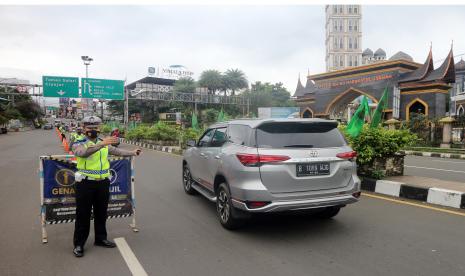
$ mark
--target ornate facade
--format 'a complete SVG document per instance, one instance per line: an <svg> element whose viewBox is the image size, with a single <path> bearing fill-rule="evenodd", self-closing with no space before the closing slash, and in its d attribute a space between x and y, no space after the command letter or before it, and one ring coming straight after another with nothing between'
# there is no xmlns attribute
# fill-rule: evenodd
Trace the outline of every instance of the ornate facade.
<svg viewBox="0 0 465 276"><path fill-rule="evenodd" d="M424 64L414 62L407 54L399 52L388 60L382 60L375 63L360 66L331 72L307 76L306 85L302 84L299 78L294 96L297 103L301 108L301 117L321 117L335 119L347 119L355 108L357 98L362 95L368 96L374 107L387 87L388 92L388 108L385 113L386 118L395 118L405 120L409 120L411 113L422 113L430 118L441 117L445 116L448 109L448 102L449 94L456 80L456 76L452 48L440 68L434 69L431 48Z"/></svg>

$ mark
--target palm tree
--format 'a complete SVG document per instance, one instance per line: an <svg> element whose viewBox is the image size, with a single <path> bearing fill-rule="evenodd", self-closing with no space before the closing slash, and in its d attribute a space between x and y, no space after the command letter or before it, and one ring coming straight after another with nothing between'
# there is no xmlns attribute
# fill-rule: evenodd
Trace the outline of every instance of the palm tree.
<svg viewBox="0 0 465 276"><path fill-rule="evenodd" d="M173 90L175 91L173 92L186 93L194 93L197 86L195 80L190 77L184 77L186 78L181 78L175 81Z"/></svg>
<svg viewBox="0 0 465 276"><path fill-rule="evenodd" d="M244 88L248 88L248 82L244 72L238 69L228 69L225 73L223 79L224 77L225 91L225 96L226 94L226 90L230 90L232 95L236 95L235 94L236 91Z"/></svg>
<svg viewBox="0 0 465 276"><path fill-rule="evenodd" d="M209 92L213 94L217 91L222 90L224 89L224 85L222 73L217 70L206 70L201 73L198 83L200 87L204 87L208 88Z"/></svg>

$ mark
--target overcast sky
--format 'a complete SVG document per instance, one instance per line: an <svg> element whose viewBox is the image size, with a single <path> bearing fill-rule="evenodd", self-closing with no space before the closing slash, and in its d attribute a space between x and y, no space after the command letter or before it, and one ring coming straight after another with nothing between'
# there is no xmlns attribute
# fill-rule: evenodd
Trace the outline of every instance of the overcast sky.
<svg viewBox="0 0 465 276"><path fill-rule="evenodd" d="M95 59L90 68L90 77L117 79L126 79L130 82L146 76L148 66L168 66L172 64L182 64L195 73L194 78L198 77L203 70L216 69L223 71L229 68L238 68L244 71L250 81L282 82L293 94L300 71L303 79L309 69L311 74L325 72L324 6L142 6L128 7L114 6L18 7L0 6L0 77L15 77L28 79L35 83L41 83L41 75L85 76L85 68L80 58L81 54L90 56ZM456 55L465 53L465 15L465 6L362 6L363 48L369 47L374 51L381 46L387 53L388 57L401 50L409 54L418 62L423 62L427 55L431 40L433 44L433 60L439 60L445 58L454 39L454 51Z"/></svg>

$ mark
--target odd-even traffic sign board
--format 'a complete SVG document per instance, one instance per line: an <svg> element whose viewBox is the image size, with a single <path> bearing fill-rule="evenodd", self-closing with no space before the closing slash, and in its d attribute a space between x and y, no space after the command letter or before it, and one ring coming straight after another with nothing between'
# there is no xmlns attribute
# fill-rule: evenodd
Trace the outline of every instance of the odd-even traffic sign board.
<svg viewBox="0 0 465 276"><path fill-rule="evenodd" d="M58 97L75 98L79 98L79 79L74 77L49 76L42 76L43 90L43 97Z"/></svg>
<svg viewBox="0 0 465 276"><path fill-rule="evenodd" d="M117 100L124 100L124 81L120 80L97 79L87 78L82 78L81 80L82 94L82 98L108 99Z"/></svg>

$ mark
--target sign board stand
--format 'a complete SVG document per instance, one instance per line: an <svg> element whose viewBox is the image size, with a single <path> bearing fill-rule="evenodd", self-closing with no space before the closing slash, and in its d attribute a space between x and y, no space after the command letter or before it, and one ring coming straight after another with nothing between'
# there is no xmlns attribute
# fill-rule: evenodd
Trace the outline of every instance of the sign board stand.
<svg viewBox="0 0 465 276"><path fill-rule="evenodd" d="M49 156L40 156L39 161L39 167L40 189L40 205L41 203L40 212L41 229L42 239L42 243L44 244L48 242L48 237L46 229L47 221L45 201L44 194L44 177L45 175L43 161L46 160L62 160L69 161L74 159L76 157L73 155L51 155ZM130 176L131 198L130 198L132 210L132 221L129 225L133 232L140 232L136 224L136 217L135 194L135 187L134 164L134 158L130 157ZM65 220L62 222L73 222L74 218L69 220ZM61 222L49 222L50 224L57 223L63 223ZM114 217L125 217L123 216L118 216L118 215Z"/></svg>

